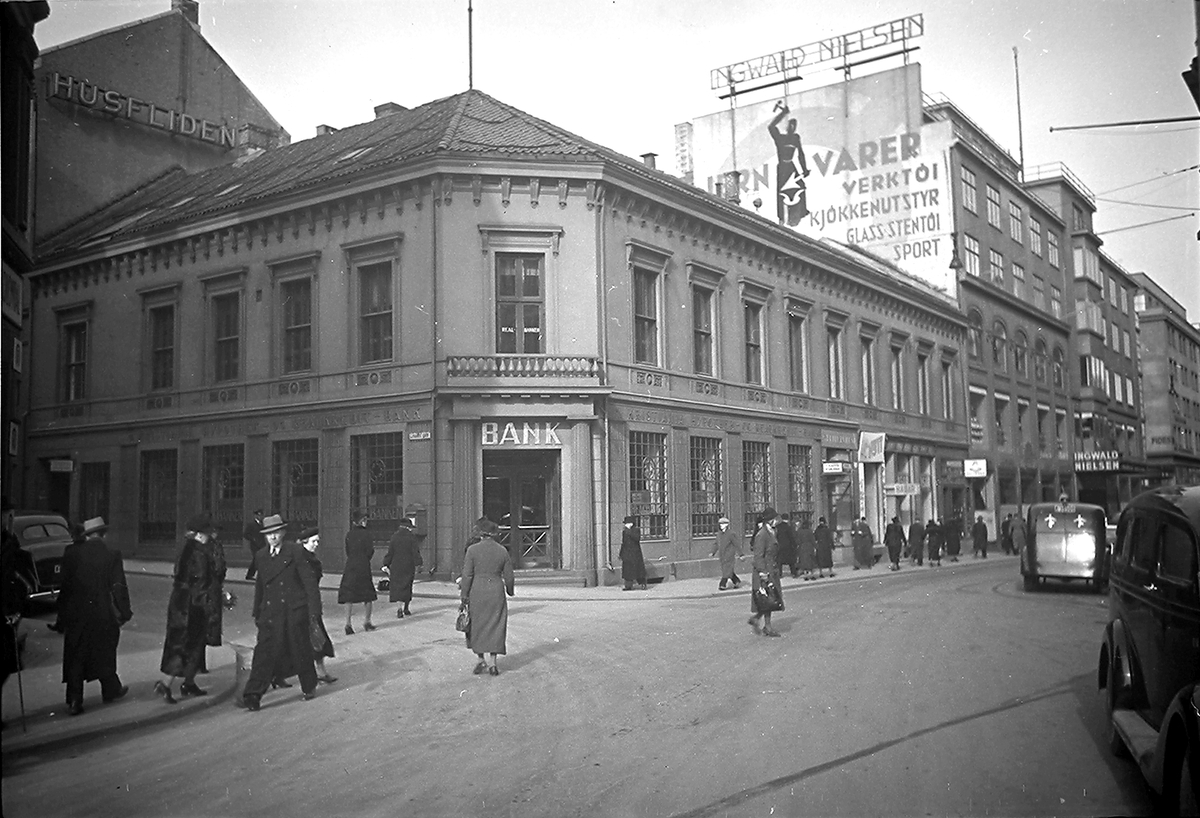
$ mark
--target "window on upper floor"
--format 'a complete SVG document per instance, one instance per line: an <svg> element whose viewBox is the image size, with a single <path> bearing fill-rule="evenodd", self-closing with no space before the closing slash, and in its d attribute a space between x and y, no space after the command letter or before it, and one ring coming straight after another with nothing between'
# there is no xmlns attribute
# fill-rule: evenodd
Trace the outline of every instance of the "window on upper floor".
<svg viewBox="0 0 1200 818"><path fill-rule="evenodd" d="M1051 287L1050 308L1051 314L1056 318L1062 319L1063 315L1063 296L1061 288L1053 285Z"/></svg>
<svg viewBox="0 0 1200 818"><path fill-rule="evenodd" d="M1028 375L1028 342L1027 337L1024 331L1018 330L1015 337L1013 346L1014 368L1017 375L1024 377Z"/></svg>
<svg viewBox="0 0 1200 818"><path fill-rule="evenodd" d="M1001 227L1001 218L1000 195L1000 191L990 185L986 185L987 211L987 219L989 224L998 229Z"/></svg>
<svg viewBox="0 0 1200 818"><path fill-rule="evenodd" d="M897 411L905 410L904 391L904 367L903 356L904 346L894 343L890 348L891 408Z"/></svg>
<svg viewBox="0 0 1200 818"><path fill-rule="evenodd" d="M992 248L989 252L989 278L996 286L1004 287L1004 262L1003 255Z"/></svg>
<svg viewBox="0 0 1200 818"><path fill-rule="evenodd" d="M968 349L969 357L974 360L978 360L982 358L983 341L983 319L981 313L977 310L972 309L968 315Z"/></svg>
<svg viewBox="0 0 1200 818"><path fill-rule="evenodd" d="M88 397L87 378L89 320L75 320L60 325L61 351L61 381L62 385L61 398L64 402L82 401Z"/></svg>
<svg viewBox="0 0 1200 818"><path fill-rule="evenodd" d="M1039 309L1043 310L1047 309L1045 286L1045 281L1043 277L1037 274L1032 274L1031 279L1034 305Z"/></svg>
<svg viewBox="0 0 1200 818"><path fill-rule="evenodd" d="M1017 297L1023 300L1027 297L1026 288L1026 272L1024 267L1014 261L1012 264L1013 292Z"/></svg>
<svg viewBox="0 0 1200 818"><path fill-rule="evenodd" d="M659 365L659 275L652 271L634 267L634 354L635 362L655 366Z"/></svg>
<svg viewBox="0 0 1200 818"><path fill-rule="evenodd" d="M359 293L358 305L359 365L389 362L393 360L394 314L393 279L393 263L390 259L358 265L357 270ZM504 336L498 332L497 344L504 345Z"/></svg>
<svg viewBox="0 0 1200 818"><path fill-rule="evenodd" d="M929 376L929 357L926 352L918 351L916 358L917 362L916 374L917 382L918 412L922 415L928 416L931 410L930 403Z"/></svg>
<svg viewBox="0 0 1200 818"><path fill-rule="evenodd" d="M863 334L860 339L861 374L864 404L871 406L876 405L875 351L875 338Z"/></svg>
<svg viewBox="0 0 1200 818"><path fill-rule="evenodd" d="M1060 269L1060 263L1059 240L1056 233L1047 231L1048 255L1048 262L1054 269Z"/></svg>
<svg viewBox="0 0 1200 818"><path fill-rule="evenodd" d="M826 324L826 355L828 379L828 395L831 399L843 400L845 396L845 379L843 365L842 338L842 327Z"/></svg>
<svg viewBox="0 0 1200 818"><path fill-rule="evenodd" d="M1042 245L1042 224L1036 219L1031 218L1029 226L1030 242L1030 250L1036 256L1041 257L1043 252Z"/></svg>
<svg viewBox="0 0 1200 818"><path fill-rule="evenodd" d="M941 364L941 391L942 417L947 420L955 420L955 399L954 376L955 360L943 358Z"/></svg>
<svg viewBox="0 0 1200 818"><path fill-rule="evenodd" d="M1034 377L1040 383L1044 383L1046 379L1047 353L1047 347L1044 339L1038 338L1034 345L1033 359Z"/></svg>
<svg viewBox="0 0 1200 818"><path fill-rule="evenodd" d="M801 311L789 309L788 318L789 346L789 363L791 390L799 392L807 392L809 388L808 346L807 341L807 315Z"/></svg>
<svg viewBox="0 0 1200 818"><path fill-rule="evenodd" d="M980 277L980 248L978 240L969 234L964 234L964 243L965 269L968 274L975 277Z"/></svg>
<svg viewBox="0 0 1200 818"><path fill-rule="evenodd" d="M241 376L242 330L241 299L241 290L213 295L210 301L210 313L213 341L211 350L213 379L213 383L224 383L238 380Z"/></svg>
<svg viewBox="0 0 1200 818"><path fill-rule="evenodd" d="M960 167L960 174L962 185L962 189L963 203L964 207L972 213L978 214L977 203L977 189L976 174L965 166Z"/></svg>
<svg viewBox="0 0 1200 818"><path fill-rule="evenodd" d="M312 370L313 323L312 308L312 277L302 276L281 282L279 292L282 319L281 324L282 372L287 374Z"/></svg>
<svg viewBox="0 0 1200 818"><path fill-rule="evenodd" d="M1083 209L1076 204L1072 204L1072 229L1076 231L1087 230L1087 225L1085 215Z"/></svg>
<svg viewBox="0 0 1200 818"><path fill-rule="evenodd" d="M496 253L497 352L511 354L541 354L545 352L545 302L544 271L544 254Z"/></svg>
<svg viewBox="0 0 1200 818"><path fill-rule="evenodd" d="M151 307L147 311L147 336L149 344L149 384L151 390L165 390L175 388L176 306L173 302Z"/></svg>
<svg viewBox="0 0 1200 818"><path fill-rule="evenodd" d="M993 324L992 333L992 358L993 364L1000 372L1007 372L1007 329L1003 322L997 319Z"/></svg>
<svg viewBox="0 0 1200 818"><path fill-rule="evenodd" d="M745 352L745 377L747 384L764 384L763 348L764 320L764 308L762 304L756 302L746 301L743 305Z"/></svg>
<svg viewBox="0 0 1200 818"><path fill-rule="evenodd" d="M1010 236L1016 243L1023 243L1023 212L1021 206L1014 202L1009 202L1009 228Z"/></svg>
<svg viewBox="0 0 1200 818"><path fill-rule="evenodd" d="M693 367L695 374L714 375L714 349L715 345L714 332L714 311L715 305L714 292L710 288L692 285L692 313Z"/></svg>

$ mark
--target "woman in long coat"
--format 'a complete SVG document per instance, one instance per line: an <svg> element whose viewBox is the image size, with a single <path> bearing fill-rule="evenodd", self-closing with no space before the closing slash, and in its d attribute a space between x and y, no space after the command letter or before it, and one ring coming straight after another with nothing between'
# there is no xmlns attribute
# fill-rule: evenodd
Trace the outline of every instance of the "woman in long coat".
<svg viewBox="0 0 1200 818"><path fill-rule="evenodd" d="M172 589L168 602L166 631L160 669L164 679L155 683L154 692L170 704L175 703L172 687L175 677L183 677L179 691L182 696L202 696L208 692L195 684L195 676L204 663L206 646L215 621L216 644L220 645L220 627L223 598L222 579L217 576L217 566L212 546L216 533L209 512L199 512L185 523L186 535L174 567Z"/></svg>
<svg viewBox="0 0 1200 818"><path fill-rule="evenodd" d="M735 561L737 557L743 556L740 539L735 533L730 530L730 520L722 515L718 520L719 529L711 556L719 556L722 573L722 577L719 584L719 590L725 590L731 580L735 589L742 583L735 573Z"/></svg>
<svg viewBox="0 0 1200 818"><path fill-rule="evenodd" d="M812 572L817 568L816 549L816 542L814 534L809 522L802 522L796 528L797 549L799 566L805 581L813 579Z"/></svg>
<svg viewBox="0 0 1200 818"><path fill-rule="evenodd" d="M771 610L760 609L758 592L764 580L769 579L781 593L781 572L778 541L775 532L778 516L774 509L769 507L760 514L757 529L752 541L753 568L751 602L752 615L747 621L756 634L760 632L758 619L763 618L762 635L770 637L780 637L780 633L771 627Z"/></svg>
<svg viewBox="0 0 1200 818"><path fill-rule="evenodd" d="M794 577L799 575L797 548L795 532L791 525L789 515L785 514L780 517L775 529L775 533L778 544L780 571L782 576L782 566L787 565L790 573Z"/></svg>
<svg viewBox="0 0 1200 818"><path fill-rule="evenodd" d="M647 586L647 580L643 554L640 543L640 531L636 525L636 518L628 514L624 519L621 545L619 554L622 564L622 575L625 591L633 590L635 584L644 591Z"/></svg>
<svg viewBox="0 0 1200 818"><path fill-rule="evenodd" d="M945 544L946 554L952 562L957 562L961 551L962 529L961 518L955 515L947 520L943 527L943 533Z"/></svg>
<svg viewBox="0 0 1200 818"><path fill-rule="evenodd" d="M494 540L498 530L494 522L485 519L479 523L481 539L469 545L465 552L460 591L462 604L467 607L470 619L467 641L468 648L477 654L478 662L473 672L479 674L486 672L493 676L499 675L496 659L498 655L505 655L508 614L507 596L514 595L514 575L509 551Z"/></svg>
<svg viewBox="0 0 1200 818"><path fill-rule="evenodd" d="M824 517L820 517L814 535L816 546L816 554L819 577L824 577L824 569L830 569L829 577L835 576L833 570L833 536Z"/></svg>
<svg viewBox="0 0 1200 818"><path fill-rule="evenodd" d="M891 521L886 528L884 538L884 544L887 550L890 563L890 570L895 571L900 570L899 561L905 545L905 534L898 517L893 517Z"/></svg>
<svg viewBox="0 0 1200 818"><path fill-rule="evenodd" d="M345 539L346 560L338 592L338 603L346 605L346 622L344 630L347 635L353 635L352 616L354 603L363 603L365 611L363 629L372 632L375 628L371 621L372 604L377 598L372 576L371 561L374 554L374 541L366 527L368 519L367 514L360 514L355 520Z"/></svg>
<svg viewBox="0 0 1200 818"><path fill-rule="evenodd" d="M908 532L907 542L910 550L910 560L919 566L923 566L924 558L925 527L918 517L910 525Z"/></svg>
<svg viewBox="0 0 1200 818"><path fill-rule="evenodd" d="M388 550L384 559L383 570L389 575L389 602L402 603L396 610L397 619L411 614L410 606L416 569L423 564L419 548L419 541L413 527L413 521L408 518L402 518L397 530L390 539Z"/></svg>
<svg viewBox="0 0 1200 818"><path fill-rule="evenodd" d="M310 611L310 620L313 624L313 631L310 635L310 641L313 646L313 657L319 682L331 684L337 680L328 673L324 663L325 658L333 658L335 654L331 640L323 623L322 610ZM301 548L318 585L323 575L322 563L316 553L319 542L319 530L315 527L303 530L296 539ZM322 643L318 648L316 643L318 633Z"/></svg>
<svg viewBox="0 0 1200 818"><path fill-rule="evenodd" d="M926 525L925 531L926 537L926 546L927 556L930 562L931 566L936 565L940 566L941 558L941 551L944 536L942 526L935 519L931 519Z"/></svg>

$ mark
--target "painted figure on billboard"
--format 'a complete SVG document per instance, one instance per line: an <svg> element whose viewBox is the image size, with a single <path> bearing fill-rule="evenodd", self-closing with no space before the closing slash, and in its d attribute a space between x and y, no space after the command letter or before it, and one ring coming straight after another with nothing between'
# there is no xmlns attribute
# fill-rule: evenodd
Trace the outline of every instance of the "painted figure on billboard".
<svg viewBox="0 0 1200 818"><path fill-rule="evenodd" d="M779 223L795 227L809 213L806 200L806 183L802 180L809 175L800 136L797 132L797 121L794 117L788 120L785 134L779 130L779 125L790 112L786 102L779 100L775 106L776 114L767 127L775 146L777 154L776 182L777 216Z"/></svg>

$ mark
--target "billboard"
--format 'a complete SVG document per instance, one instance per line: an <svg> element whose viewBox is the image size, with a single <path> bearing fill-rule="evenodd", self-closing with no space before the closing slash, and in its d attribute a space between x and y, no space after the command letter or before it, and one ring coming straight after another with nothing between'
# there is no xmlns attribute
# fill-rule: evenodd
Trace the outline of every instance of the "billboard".
<svg viewBox="0 0 1200 818"><path fill-rule="evenodd" d="M740 205L814 238L827 238L866 249L930 284L952 300L956 300L956 277L950 269L952 220L949 154L953 136L950 122L923 123L920 65L915 64L694 119L686 155L695 183L715 194L734 169L740 172Z"/></svg>

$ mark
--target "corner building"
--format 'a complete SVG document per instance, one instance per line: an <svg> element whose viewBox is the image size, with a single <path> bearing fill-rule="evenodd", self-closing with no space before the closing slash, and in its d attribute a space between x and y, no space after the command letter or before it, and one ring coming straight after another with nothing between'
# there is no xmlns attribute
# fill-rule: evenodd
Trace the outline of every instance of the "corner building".
<svg viewBox="0 0 1200 818"><path fill-rule="evenodd" d="M638 514L648 566L661 577L714 573L707 558L722 513L744 530L763 506L833 518L843 530L862 507L878 522L899 510L924 517L940 512L966 451L965 386L958 356L967 330L952 303L875 258L803 237L474 90L412 109L383 104L374 121L248 157L234 166L164 176L49 239L33 280L34 350L27 483L39 499L61 492L75 511L97 493L111 493L112 537L137 555L169 554L189 512L209 509L235 542L243 521L258 506L324 532L331 569L342 566L340 543L352 514L367 512L378 544L385 542L400 515L414 513L424 533L425 565L443 577L457 572L471 524L482 513L497 521L520 570L561 570L589 582L613 582L621 518ZM878 408L884 389L904 392L906 411ZM884 350L893 350L904 380L890 381Z"/></svg>

